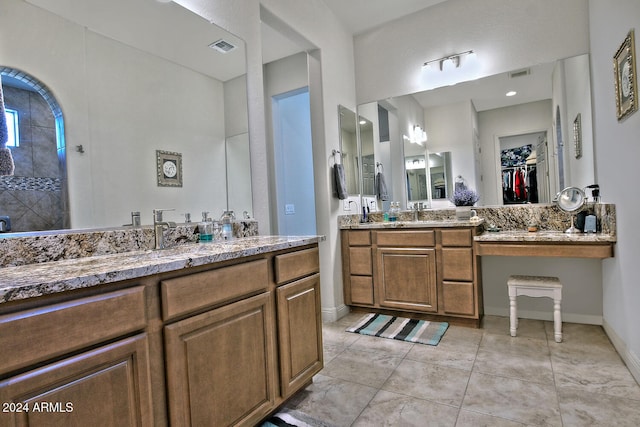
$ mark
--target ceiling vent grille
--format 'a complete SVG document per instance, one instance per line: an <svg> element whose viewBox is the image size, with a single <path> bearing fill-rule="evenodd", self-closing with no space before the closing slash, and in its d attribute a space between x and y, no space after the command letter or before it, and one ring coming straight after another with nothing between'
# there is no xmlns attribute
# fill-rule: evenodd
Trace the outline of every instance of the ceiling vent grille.
<svg viewBox="0 0 640 427"><path fill-rule="evenodd" d="M510 72L509 75L510 78L516 78L526 76L531 74L531 72L530 68L525 68L527 69L522 69Z"/></svg>
<svg viewBox="0 0 640 427"><path fill-rule="evenodd" d="M236 46L229 42L223 39L221 39L217 41L210 44L209 47L214 49L222 53L227 53L235 49L237 47Z"/></svg>

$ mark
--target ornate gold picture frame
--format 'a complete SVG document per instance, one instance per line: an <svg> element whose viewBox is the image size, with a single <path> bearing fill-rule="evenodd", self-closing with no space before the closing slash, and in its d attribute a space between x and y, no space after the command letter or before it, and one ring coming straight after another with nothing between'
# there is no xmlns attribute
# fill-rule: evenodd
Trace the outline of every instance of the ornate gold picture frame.
<svg viewBox="0 0 640 427"><path fill-rule="evenodd" d="M157 180L157 185L161 187L182 187L182 157L181 153L158 150L156 150Z"/></svg>
<svg viewBox="0 0 640 427"><path fill-rule="evenodd" d="M632 28L613 58L615 79L616 105L617 118L620 122L638 109L638 94L636 76L635 45L634 36L634 31Z"/></svg>

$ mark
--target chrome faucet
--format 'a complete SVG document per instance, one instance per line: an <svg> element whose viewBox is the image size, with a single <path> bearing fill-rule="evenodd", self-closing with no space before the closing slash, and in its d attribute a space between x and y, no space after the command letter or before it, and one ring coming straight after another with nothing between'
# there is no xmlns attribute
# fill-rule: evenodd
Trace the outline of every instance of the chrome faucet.
<svg viewBox="0 0 640 427"><path fill-rule="evenodd" d="M423 205L422 202L414 202L413 205L414 217L414 221L419 221L419 214L422 209L423 209Z"/></svg>
<svg viewBox="0 0 640 427"><path fill-rule="evenodd" d="M171 229L177 228L175 222L163 221L163 211L172 211L175 209L153 209L154 227L154 233L155 249L165 249L164 232L164 228Z"/></svg>

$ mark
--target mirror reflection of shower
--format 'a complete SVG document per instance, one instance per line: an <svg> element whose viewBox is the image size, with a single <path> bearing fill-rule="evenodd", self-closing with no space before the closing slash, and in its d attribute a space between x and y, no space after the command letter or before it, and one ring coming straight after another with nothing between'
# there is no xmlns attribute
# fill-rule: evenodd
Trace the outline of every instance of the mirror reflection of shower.
<svg viewBox="0 0 640 427"><path fill-rule="evenodd" d="M17 138L10 147L15 167L13 175L0 177L0 191L10 195L1 206L0 214L11 217L11 232L64 229L70 227L69 212L67 205L66 152L64 133L64 122L62 110L51 90L35 76L20 70L8 67L0 67L5 108L16 112L16 126L21 131L16 133Z"/></svg>

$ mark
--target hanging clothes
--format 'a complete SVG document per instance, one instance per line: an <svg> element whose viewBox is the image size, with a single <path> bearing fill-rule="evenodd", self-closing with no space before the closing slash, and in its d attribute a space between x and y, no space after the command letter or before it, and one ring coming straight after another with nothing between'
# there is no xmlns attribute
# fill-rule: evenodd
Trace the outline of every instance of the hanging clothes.
<svg viewBox="0 0 640 427"><path fill-rule="evenodd" d="M521 169L517 169L515 172L515 176L514 183L515 187L514 189L515 195L517 200L527 200L526 190L525 175Z"/></svg>

